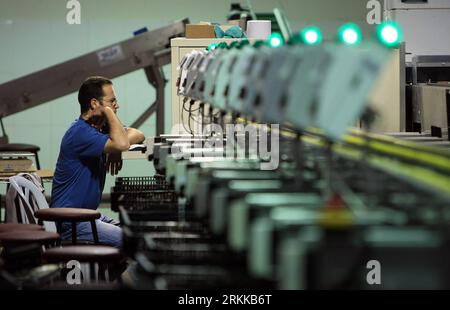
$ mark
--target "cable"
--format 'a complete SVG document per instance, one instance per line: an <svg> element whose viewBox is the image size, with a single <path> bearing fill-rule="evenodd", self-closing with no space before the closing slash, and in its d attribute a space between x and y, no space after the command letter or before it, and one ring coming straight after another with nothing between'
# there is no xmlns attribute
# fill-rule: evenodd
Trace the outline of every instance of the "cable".
<svg viewBox="0 0 450 310"><path fill-rule="evenodd" d="M193 110L191 109L192 112L198 111L200 108L199 106L198 108ZM188 112L190 111L186 109L184 105L183 104L183 109L187 112Z"/></svg>
<svg viewBox="0 0 450 310"><path fill-rule="evenodd" d="M190 120L191 122L192 108L192 104L190 104L189 109L188 125L190 133L192 134L190 135L194 135L194 134L191 127L191 123Z"/></svg>
<svg viewBox="0 0 450 310"><path fill-rule="evenodd" d="M181 111L181 119L182 125L186 133L187 131L188 133L188 130L185 125L184 119L184 115L185 105L187 101L187 97L185 97L183 101L183 109ZM191 133L192 135L192 132Z"/></svg>

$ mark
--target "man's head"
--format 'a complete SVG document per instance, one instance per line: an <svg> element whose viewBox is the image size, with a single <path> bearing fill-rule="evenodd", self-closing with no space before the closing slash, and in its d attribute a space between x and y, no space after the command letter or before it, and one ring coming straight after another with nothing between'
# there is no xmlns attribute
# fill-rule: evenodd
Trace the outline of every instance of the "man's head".
<svg viewBox="0 0 450 310"><path fill-rule="evenodd" d="M84 81L79 90L78 97L79 105L80 103L81 114L85 114L89 112L94 115L99 115L99 108L102 106L109 106L116 112L119 107L115 94L113 86L112 81L104 77L94 76L95 77L90 77Z"/></svg>

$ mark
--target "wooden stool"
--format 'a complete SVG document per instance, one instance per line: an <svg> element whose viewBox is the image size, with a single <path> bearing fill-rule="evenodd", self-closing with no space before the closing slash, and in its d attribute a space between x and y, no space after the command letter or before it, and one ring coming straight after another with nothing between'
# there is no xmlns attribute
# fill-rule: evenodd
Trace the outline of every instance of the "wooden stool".
<svg viewBox="0 0 450 310"><path fill-rule="evenodd" d="M57 263L66 262L72 260L76 260L80 262L95 263L95 262L102 263L119 263L123 259L123 255L120 253L119 249L112 247L108 246L96 245L87 245L85 246L80 245L76 246L71 246L57 247L49 249L43 253L43 258L46 262L51 263Z"/></svg>
<svg viewBox="0 0 450 310"><path fill-rule="evenodd" d="M95 243L98 244L99 240L95 222L95 220L100 218L101 214L97 211L88 209L74 208L47 208L38 210L34 214L37 219L41 225L43 221L49 221L56 222L58 228L58 232L62 232L62 222L72 222L72 244L77 244L77 222L89 222L91 223L93 238Z"/></svg>
<svg viewBox="0 0 450 310"><path fill-rule="evenodd" d="M0 152L26 152L33 153L35 156L36 162L36 166L37 170L40 170L40 164L38 154L41 148L35 145L26 144L12 143L8 143L6 144L0 144Z"/></svg>
<svg viewBox="0 0 450 310"><path fill-rule="evenodd" d="M43 231L36 231L30 230L32 231L12 231L4 232L0 233L0 244L5 247L11 247L24 245L33 243L37 243L41 245L50 245L59 244L60 240L60 235L56 233L49 232Z"/></svg>
<svg viewBox="0 0 450 310"><path fill-rule="evenodd" d="M41 226L36 224L26 224L8 223L3 223L5 224L0 224L0 233L14 231L42 231L45 229Z"/></svg>
<svg viewBox="0 0 450 310"><path fill-rule="evenodd" d="M88 245L84 246L73 246L57 247L49 249L43 253L42 258L45 263L63 263L65 264L70 261L74 260L80 263L88 263L89 270L83 270L84 280L89 283L90 281L92 270L95 270L96 266L104 267L105 275L105 280L109 282L109 273L106 266L118 266L123 263L124 257L117 248L99 245ZM94 271L98 282L98 271ZM82 268L80 264L79 268Z"/></svg>

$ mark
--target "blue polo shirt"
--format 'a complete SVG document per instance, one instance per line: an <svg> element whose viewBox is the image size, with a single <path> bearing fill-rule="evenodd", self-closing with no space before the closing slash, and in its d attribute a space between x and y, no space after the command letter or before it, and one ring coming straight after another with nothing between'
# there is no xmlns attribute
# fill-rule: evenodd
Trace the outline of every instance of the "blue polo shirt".
<svg viewBox="0 0 450 310"><path fill-rule="evenodd" d="M100 203L106 175L105 159L103 153L104 147L109 137L93 127L80 117L80 118L74 121L64 135L61 143L59 156L57 162L53 178L51 207L62 208L60 207L76 208L97 209Z"/></svg>

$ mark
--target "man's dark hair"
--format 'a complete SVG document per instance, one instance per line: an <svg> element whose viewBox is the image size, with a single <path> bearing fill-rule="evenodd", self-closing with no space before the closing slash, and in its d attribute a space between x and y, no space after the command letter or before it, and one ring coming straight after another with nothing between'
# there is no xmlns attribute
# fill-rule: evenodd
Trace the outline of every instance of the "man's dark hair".
<svg viewBox="0 0 450 310"><path fill-rule="evenodd" d="M95 99L100 100L104 97L103 88L104 85L112 85L112 81L107 78L99 76L94 76L86 79L81 86L78 93L78 99L80 106L81 112L82 114L89 110L90 104L91 99Z"/></svg>

